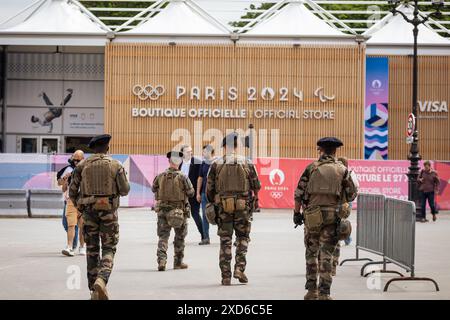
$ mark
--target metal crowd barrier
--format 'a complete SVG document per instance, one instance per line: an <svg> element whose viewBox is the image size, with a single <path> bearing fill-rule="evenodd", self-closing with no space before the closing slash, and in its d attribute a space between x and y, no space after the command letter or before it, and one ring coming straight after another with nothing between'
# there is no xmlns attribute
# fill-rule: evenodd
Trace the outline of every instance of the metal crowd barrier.
<svg viewBox="0 0 450 320"><path fill-rule="evenodd" d="M436 291L439 291L439 287L436 281L430 278L424 277L415 277L415 236L416 214L416 207L414 202L410 201L406 201L390 198L386 198L385 236L384 243L384 259L404 269L411 274L407 277L403 276L391 279L385 285L384 291L386 291L391 283L395 281L430 281L435 285Z"/></svg>
<svg viewBox="0 0 450 320"><path fill-rule="evenodd" d="M28 217L27 194L27 190L15 189L0 189L0 216L7 217Z"/></svg>
<svg viewBox="0 0 450 320"><path fill-rule="evenodd" d="M366 266L370 265L383 263L383 261L379 262L375 262L369 258L360 258L360 250L369 252L380 255L383 255L383 234L385 203L386 198L384 195L374 194L366 194L360 193L357 198L357 211L356 258L352 259L345 259L339 264L342 265L346 262L353 261L371 261L365 264L361 270L361 276Z"/></svg>
<svg viewBox="0 0 450 320"><path fill-rule="evenodd" d="M29 211L30 217L57 217L61 216L64 208L64 203L63 194L61 190L29 190Z"/></svg>
<svg viewBox="0 0 450 320"><path fill-rule="evenodd" d="M357 201L357 229L356 258L343 260L340 265L342 265L346 262L367 260L371 261L362 266L360 275L365 277L376 272L397 274L401 277L391 278L384 287L384 291L388 290L390 284L395 281L431 281L435 285L436 291L439 291L439 286L433 279L422 277L415 277L415 270L414 266L415 254L415 226L416 222L414 202L388 198L382 195L372 194L359 194ZM369 252L383 257L381 261L373 261L367 258L359 258L359 252L360 250ZM385 266L389 263L395 264L411 274L408 278L401 273L394 270L387 270ZM364 274L364 270L368 265L382 264L384 268Z"/></svg>

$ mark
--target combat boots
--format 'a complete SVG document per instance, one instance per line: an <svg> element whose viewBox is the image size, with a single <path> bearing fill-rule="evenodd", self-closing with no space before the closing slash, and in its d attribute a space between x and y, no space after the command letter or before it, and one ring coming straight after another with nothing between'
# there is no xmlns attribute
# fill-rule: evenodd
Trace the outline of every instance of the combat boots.
<svg viewBox="0 0 450 320"><path fill-rule="evenodd" d="M182 259L175 257L174 262L174 268L175 270L182 269L187 269L188 267L188 265L182 262Z"/></svg>
<svg viewBox="0 0 450 320"><path fill-rule="evenodd" d="M96 291L92 291L90 292L91 300L99 300L98 297L98 293L97 295Z"/></svg>
<svg viewBox="0 0 450 320"><path fill-rule="evenodd" d="M174 264L174 268L175 270L180 269L187 269L188 267L188 265L184 263L180 263L178 264Z"/></svg>
<svg viewBox="0 0 450 320"><path fill-rule="evenodd" d="M304 300L318 300L319 294L318 295L318 290L316 289L312 289L314 290L308 290L308 291L304 297Z"/></svg>
<svg viewBox="0 0 450 320"><path fill-rule="evenodd" d="M326 294L320 293L318 299L319 300L333 300L329 294Z"/></svg>
<svg viewBox="0 0 450 320"><path fill-rule="evenodd" d="M160 260L158 263L158 271L165 271L166 267L166 261L164 260Z"/></svg>
<svg viewBox="0 0 450 320"><path fill-rule="evenodd" d="M240 283L248 283L248 279L244 272L238 269L237 268L234 272L233 277L239 280Z"/></svg>
<svg viewBox="0 0 450 320"><path fill-rule="evenodd" d="M94 291L93 296L97 298L97 300L109 300L108 294L105 281L101 278L97 278L94 284Z"/></svg>
<svg viewBox="0 0 450 320"><path fill-rule="evenodd" d="M222 285L225 286L230 286L231 284L231 278L222 278Z"/></svg>

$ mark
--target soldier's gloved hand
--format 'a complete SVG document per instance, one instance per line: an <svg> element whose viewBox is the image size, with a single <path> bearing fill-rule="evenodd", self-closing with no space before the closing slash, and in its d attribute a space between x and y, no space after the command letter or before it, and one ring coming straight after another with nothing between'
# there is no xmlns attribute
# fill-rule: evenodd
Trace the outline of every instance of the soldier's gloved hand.
<svg viewBox="0 0 450 320"><path fill-rule="evenodd" d="M300 226L302 225L304 221L302 213L298 212L295 212L294 210L293 221L296 226Z"/></svg>

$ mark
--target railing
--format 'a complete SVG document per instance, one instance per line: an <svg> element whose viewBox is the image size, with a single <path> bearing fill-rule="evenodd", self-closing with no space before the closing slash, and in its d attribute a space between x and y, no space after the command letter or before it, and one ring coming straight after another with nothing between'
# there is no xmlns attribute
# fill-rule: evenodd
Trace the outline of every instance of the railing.
<svg viewBox="0 0 450 320"><path fill-rule="evenodd" d="M414 202L395 199L375 194L359 194L357 201L357 229L356 258L343 260L340 265L352 261L370 261L362 266L360 275L365 277L376 272L385 273L393 273L400 276L387 281L383 291L387 291L391 283L397 281L431 281L435 286L437 292L440 288L434 279L415 276L415 236L416 212ZM373 261L368 258L360 258L360 251L364 251L381 256L382 261ZM404 276L401 272L386 269L388 263L393 263L411 274L409 277ZM382 264L384 268L366 273L363 272L368 265Z"/></svg>

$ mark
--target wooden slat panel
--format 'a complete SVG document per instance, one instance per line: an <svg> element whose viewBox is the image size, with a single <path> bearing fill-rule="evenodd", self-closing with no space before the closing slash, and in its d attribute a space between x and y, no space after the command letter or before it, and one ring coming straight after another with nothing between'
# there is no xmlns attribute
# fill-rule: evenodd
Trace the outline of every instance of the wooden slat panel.
<svg viewBox="0 0 450 320"><path fill-rule="evenodd" d="M406 127L408 114L412 112L412 57L408 56L389 56L389 131L388 154L389 159L406 159L409 152L410 145L406 145ZM448 113L421 113L419 110L418 128L419 134L419 148L422 159L439 160L450 160L450 117ZM428 100L434 100L450 102L450 56L421 56L418 61L419 69L419 78L418 99L423 101ZM444 116L440 119L424 118L419 116Z"/></svg>
<svg viewBox="0 0 450 320"><path fill-rule="evenodd" d="M130 44L112 43L106 47L105 122L105 131L113 135L111 151L115 153L138 154L164 154L180 141L171 141L172 133L177 129L183 128L188 130L194 139L194 120L201 120L190 118L132 118L131 107L227 108L232 109L247 109L250 113L256 109L292 109L300 112L310 110L335 110L335 120L275 119L242 119L202 118L202 135L207 129L215 128L223 131L237 129L246 130L249 123L254 123L257 134L262 129L267 129L267 140L269 152L272 146L270 129L279 129L279 146L272 145L280 157L317 157L316 140L324 136L336 136L342 139L345 145L340 154L356 159L363 158L363 114L364 98L363 94L365 51L363 46L303 45L299 47L272 45L259 46L239 45L182 45ZM227 88L233 86L238 89L239 98L235 101L223 100L194 101L184 98L177 100L175 96L176 85L183 85L188 89L193 86L206 87L225 88L225 97ZM130 91L135 84L163 84L167 93L156 101L140 101ZM259 93L264 86L273 87L277 93L275 100L265 101L260 98L256 101L247 101L247 87L255 86ZM325 88L326 95L336 94L336 100L322 103L312 94L320 86ZM289 102L278 101L280 87L289 87ZM299 101L291 95L294 87L304 91L304 101ZM202 144L209 143L209 138L194 144L194 153L198 154ZM256 155L262 156L260 147ZM275 156L268 152L267 156Z"/></svg>

